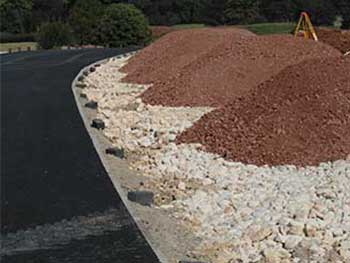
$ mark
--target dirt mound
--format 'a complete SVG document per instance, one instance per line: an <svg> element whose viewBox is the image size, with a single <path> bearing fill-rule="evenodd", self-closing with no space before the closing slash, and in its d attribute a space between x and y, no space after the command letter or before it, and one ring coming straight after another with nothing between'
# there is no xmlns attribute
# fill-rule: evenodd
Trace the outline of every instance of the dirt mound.
<svg viewBox="0 0 350 263"><path fill-rule="evenodd" d="M350 151L350 58L321 58L323 59L311 60L286 68L277 75L256 88L247 96L237 99L230 104L206 115L190 129L186 131L177 138L177 143L202 143L208 151L217 153L229 159L245 163L260 165L273 165L292 164L301 166L310 165L316 165L322 162L332 161L346 158Z"/></svg>
<svg viewBox="0 0 350 263"><path fill-rule="evenodd" d="M172 32L174 29L170 27L166 26L152 26L150 27L152 34L152 38L155 39L159 38L168 33Z"/></svg>
<svg viewBox="0 0 350 263"><path fill-rule="evenodd" d="M165 76L159 78L155 77L153 80L154 85L143 94L142 98L145 103L154 105L177 106L210 106L217 107L230 102L238 96L244 95L257 85L267 80L284 68L290 65L297 64L304 60L332 56L341 56L340 52L327 45L309 40L299 39L284 35L278 35L259 37L237 37L237 35L231 34L222 43L200 53L185 65L173 68L173 64L169 62L168 64L163 66ZM139 80L130 76L130 80ZM140 77L147 78L147 76L141 74ZM177 60L175 57L168 61Z"/></svg>
<svg viewBox="0 0 350 263"><path fill-rule="evenodd" d="M241 37L255 35L248 31L240 29L216 29L207 28L203 29L191 29L171 32L144 49L135 56L130 61L121 71L129 74L124 80L124 81L142 84L147 84L164 79L170 78L177 75L180 69L184 67L200 56L209 52L210 50L224 42L230 36Z"/></svg>
<svg viewBox="0 0 350 263"><path fill-rule="evenodd" d="M336 30L324 28L319 28L316 30L320 41L321 41L339 50L343 53L350 51L350 31L348 30Z"/></svg>

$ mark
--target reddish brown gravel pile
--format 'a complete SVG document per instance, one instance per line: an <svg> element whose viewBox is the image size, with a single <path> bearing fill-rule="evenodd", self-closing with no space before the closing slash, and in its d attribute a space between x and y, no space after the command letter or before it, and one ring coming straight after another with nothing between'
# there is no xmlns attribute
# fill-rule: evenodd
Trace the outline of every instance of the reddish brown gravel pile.
<svg viewBox="0 0 350 263"><path fill-rule="evenodd" d="M220 154L228 159L245 163L260 165L273 165L292 164L300 166L315 165L324 162L345 159L350 152L350 58L325 58L316 60L311 60L287 68L252 91L249 96L242 97L227 105L206 115L191 128L177 138L177 143L202 143L208 151Z"/></svg>
<svg viewBox="0 0 350 263"><path fill-rule="evenodd" d="M163 36L164 35L171 32L172 30L173 32L173 28L166 26L152 26L150 27L151 31L153 40L154 39L156 39Z"/></svg>
<svg viewBox="0 0 350 263"><path fill-rule="evenodd" d="M350 51L350 31L348 30L336 30L324 28L318 28L317 30L317 34L319 38L319 40L339 50L343 53Z"/></svg>
<svg viewBox="0 0 350 263"><path fill-rule="evenodd" d="M244 95L257 85L267 80L287 66L299 63L304 60L330 56L341 56L340 52L325 44L303 39L296 39L290 36L280 35L258 37L244 30L236 29L208 29L204 30L193 30L170 33L141 52L123 69L130 75L124 80L144 84L155 84L142 95L143 101L148 104L170 106L207 106L218 107L230 102L238 96Z"/></svg>
<svg viewBox="0 0 350 263"><path fill-rule="evenodd" d="M215 47L221 44L230 36L241 37L255 35L247 30L237 29L216 29L206 28L204 29L191 29L171 32L144 49L135 56L130 61L121 71L129 74L124 80L124 81L142 84L147 84L176 76L181 69L192 62L198 57L209 52Z"/></svg>

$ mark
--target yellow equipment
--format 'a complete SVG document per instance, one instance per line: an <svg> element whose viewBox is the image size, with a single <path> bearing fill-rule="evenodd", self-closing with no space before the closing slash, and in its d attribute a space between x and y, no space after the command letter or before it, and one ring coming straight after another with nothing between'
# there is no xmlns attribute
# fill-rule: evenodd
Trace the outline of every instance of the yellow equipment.
<svg viewBox="0 0 350 263"><path fill-rule="evenodd" d="M315 41L318 41L318 38L315 30L312 24L309 16L306 12L302 12L300 16L300 18L295 30L294 35L296 37L298 37L299 33L301 33L303 34L305 39L310 39L311 35Z"/></svg>

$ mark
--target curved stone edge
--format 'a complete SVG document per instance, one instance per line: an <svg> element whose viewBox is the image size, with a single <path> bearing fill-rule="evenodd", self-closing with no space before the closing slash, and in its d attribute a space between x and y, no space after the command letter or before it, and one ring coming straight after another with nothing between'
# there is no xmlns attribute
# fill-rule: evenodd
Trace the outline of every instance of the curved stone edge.
<svg viewBox="0 0 350 263"><path fill-rule="evenodd" d="M118 57L118 55L110 57L100 60L88 65L82 69L80 71L73 81L71 87L78 110L81 117L83 121L85 127L90 137L102 163L108 174L115 188L127 210L132 217L137 226L142 233L144 237L154 252L159 260L163 263L169 263L171 262L159 249L148 235L146 230L140 222L140 219L136 215L131 207L127 197L127 194L124 190L122 186L118 181L113 179L110 175L112 173L112 169L109 164L104 153L103 147L100 143L96 133L92 132L89 120L85 114L83 109L83 105L80 103L79 98L80 95L76 86L78 81L79 77L83 76L85 71L94 66L100 64L107 62L114 57ZM120 56L133 54L135 52L127 52L119 55Z"/></svg>

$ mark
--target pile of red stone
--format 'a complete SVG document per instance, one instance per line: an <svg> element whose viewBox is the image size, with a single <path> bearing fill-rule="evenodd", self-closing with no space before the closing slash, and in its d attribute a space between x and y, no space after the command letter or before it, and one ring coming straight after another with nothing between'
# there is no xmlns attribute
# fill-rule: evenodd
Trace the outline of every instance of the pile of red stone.
<svg viewBox="0 0 350 263"><path fill-rule="evenodd" d="M129 75L123 80L129 82L143 84L148 84L163 80L172 78L178 75L179 70L186 66L199 57L204 54L210 53L211 49L223 43L230 35L234 35L236 37L242 37L248 35L254 35L248 31L237 29L226 30L222 29L213 29L208 28L204 29L200 29L175 31L168 34L144 49L131 59L130 62L121 70Z"/></svg>
<svg viewBox="0 0 350 263"><path fill-rule="evenodd" d="M303 166L308 165L316 165L323 162L345 159L350 152L350 58L342 57L310 60L288 67L274 77L255 88L248 96L238 98L233 102L206 115L190 129L186 131L177 139L179 143L202 143L208 151L220 154L228 159L245 163L260 165L272 165L291 164Z"/></svg>
<svg viewBox="0 0 350 263"><path fill-rule="evenodd" d="M135 56L123 70L129 74L125 80L129 82L144 84L154 84L142 96L143 102L154 105L176 106L207 106L218 107L230 102L238 96L245 95L253 88L276 74L282 69L290 65L296 64L304 60L323 57L340 56L340 52L325 44L301 39L296 39L290 36L284 36L276 35L272 36L258 37L245 30L239 29L205 29L200 30L188 30L170 33Z"/></svg>
<svg viewBox="0 0 350 263"><path fill-rule="evenodd" d="M349 52L350 50L350 31L348 30L337 30L325 28L318 28L317 30L317 34L319 38L319 40L332 46L339 50L343 53Z"/></svg>
<svg viewBox="0 0 350 263"><path fill-rule="evenodd" d="M154 39L160 38L161 37L166 34L171 32L172 30L173 32L173 28L166 26L152 26L150 27L151 31L153 40Z"/></svg>
<svg viewBox="0 0 350 263"><path fill-rule="evenodd" d="M137 54L122 70L128 74L124 80L128 82L153 85L141 95L143 100L147 104L169 106L208 106L218 108L205 116L178 138L177 143L201 143L208 151L220 154L228 159L259 165L278 165L283 164L314 165L320 162L345 158L350 152L350 60L343 58L340 51L325 43L284 35L276 35L259 37L245 30L233 28L217 29L211 28L171 32Z"/></svg>

